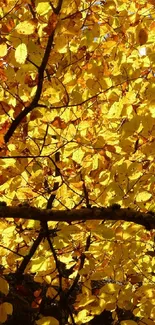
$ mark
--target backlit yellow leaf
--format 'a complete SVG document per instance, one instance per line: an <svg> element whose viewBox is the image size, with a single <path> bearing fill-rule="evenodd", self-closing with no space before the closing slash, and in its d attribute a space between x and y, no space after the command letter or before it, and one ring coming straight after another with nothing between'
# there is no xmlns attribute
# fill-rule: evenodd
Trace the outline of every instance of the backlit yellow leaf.
<svg viewBox="0 0 155 325"><path fill-rule="evenodd" d="M18 63L23 64L24 64L27 56L27 48L25 43L21 43L21 44L17 46L15 53L15 58Z"/></svg>
<svg viewBox="0 0 155 325"><path fill-rule="evenodd" d="M139 202L145 202L149 200L151 198L152 194L146 191L145 191L138 193L138 195L136 197L136 201Z"/></svg>
<svg viewBox="0 0 155 325"><path fill-rule="evenodd" d="M5 43L1 43L3 44L0 44L0 57L4 57L7 53L7 45Z"/></svg>
<svg viewBox="0 0 155 325"><path fill-rule="evenodd" d="M47 14L51 8L50 3L48 2L42 2L36 1L39 2L36 7L36 12L40 15L42 16L43 15Z"/></svg>
<svg viewBox="0 0 155 325"><path fill-rule="evenodd" d="M136 224L136 218L124 221L135 210L140 212L155 211L155 158L155 77L154 73L155 57L155 13L154 8L155 0L122 0L92 1L78 0L33 0L0 0L0 27L1 31L0 46L0 202L6 201L8 207L0 208L0 304L12 294L20 308L28 301L29 297L18 296L35 280L37 284L31 307L37 308L51 298L53 303L61 301L61 293L67 292L77 278L75 299L69 303L74 316L60 313L60 323L83 325L89 323L90 320L104 311L112 311L113 320L121 325L153 325L155 316L154 287L155 276L154 259L154 232ZM35 324L42 325L58 325L58 321L52 313L42 313ZM39 220L49 206L48 217L55 220L62 216L62 221L48 221L48 233L43 230ZM0 324L7 323L9 305L1 305L0 310ZM20 269L24 270L24 277L19 289L11 283ZM27 201L32 208L25 206L24 210L17 206ZM124 310L123 318L118 315L118 309ZM10 280L3 278L4 274L10 275ZM112 205L111 214L105 209ZM137 318L130 317L132 312ZM89 203L92 208L89 214Z"/></svg>
<svg viewBox="0 0 155 325"><path fill-rule="evenodd" d="M26 20L22 22L17 25L16 28L17 32L20 34L30 35L33 34L33 33L35 29L35 24L33 22L29 21L26 21Z"/></svg>
<svg viewBox="0 0 155 325"><path fill-rule="evenodd" d="M34 258L32 261L31 271L32 273L35 272L45 272L45 274L47 269L48 271L48 268L52 266L52 259L50 262L48 259L44 259L41 255L41 257ZM53 266L54 268L54 265Z"/></svg>
<svg viewBox="0 0 155 325"><path fill-rule="evenodd" d="M2 234L5 238L5 236L9 237L13 236L11 235L14 234L14 231L16 227L17 226L11 225L9 226L5 229L4 229Z"/></svg>
<svg viewBox="0 0 155 325"><path fill-rule="evenodd" d="M59 325L59 321L53 317L43 317L35 322L37 323L35 324L40 325Z"/></svg>
<svg viewBox="0 0 155 325"><path fill-rule="evenodd" d="M85 309L84 309L82 310L78 313L78 314L75 319L77 323L80 322L80 324L84 324L90 321L90 320L94 317L89 315L89 311Z"/></svg>
<svg viewBox="0 0 155 325"><path fill-rule="evenodd" d="M76 150L75 150L72 157L73 160L80 164L85 154L83 150L80 148Z"/></svg>

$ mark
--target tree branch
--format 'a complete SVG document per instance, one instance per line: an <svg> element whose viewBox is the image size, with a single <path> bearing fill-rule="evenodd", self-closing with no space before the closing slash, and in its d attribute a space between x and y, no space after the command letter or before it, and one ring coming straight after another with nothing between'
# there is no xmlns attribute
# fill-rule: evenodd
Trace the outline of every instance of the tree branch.
<svg viewBox="0 0 155 325"><path fill-rule="evenodd" d="M24 258L19 267L17 271L17 275L22 275L24 272L26 268L32 257L36 251L42 240L44 236L44 235L41 231L38 236L34 242L31 248L30 249L29 253L25 256L24 257Z"/></svg>
<svg viewBox="0 0 155 325"><path fill-rule="evenodd" d="M112 206L105 208L97 208L95 207L91 208L87 208L68 210L59 210L41 209L33 207L20 207L0 206L0 218L11 218L15 219L16 218L36 220L43 221L63 221L67 222L93 220L123 220L129 222L133 222L139 224L143 226L148 230L155 229L155 214L151 210L147 213L140 212L129 208L120 208Z"/></svg>
<svg viewBox="0 0 155 325"><path fill-rule="evenodd" d="M69 289L66 294L66 298L68 298L72 292L76 287L80 278L80 273L78 272L73 282L73 283ZM80 262L79 271L83 269L81 268L83 268L86 256L84 253L84 252L83 252L80 258ZM88 251L90 246L90 240L91 236L89 235L87 238L86 242L85 251L85 252Z"/></svg>
<svg viewBox="0 0 155 325"><path fill-rule="evenodd" d="M63 0L59 0L56 8L55 8L51 2L50 3L50 4L52 8L54 13L58 15L60 11L62 6Z"/></svg>
<svg viewBox="0 0 155 325"><path fill-rule="evenodd" d="M36 93L32 101L29 106L25 107L18 115L12 123L10 127L4 137L5 143L7 143L16 129L19 125L23 118L27 116L27 114L31 112L34 108L36 108L42 92L42 89L44 77L44 73L50 54L53 43L54 36L55 32L55 28L53 29L49 37L47 44L42 62L39 68L38 69L38 83ZM56 11L56 14L60 14L58 13L60 12L63 0L59 0L57 7L57 8L53 9Z"/></svg>
<svg viewBox="0 0 155 325"><path fill-rule="evenodd" d="M44 56L41 64L38 70L38 83L36 93L30 105L26 107L25 108L25 109L21 111L12 123L9 129L5 135L4 137L5 143L7 143L18 126L24 117L26 117L28 113L29 113L36 107L41 95L44 77L44 73L49 57L53 42L54 34L55 30L54 29L48 39L48 40Z"/></svg>

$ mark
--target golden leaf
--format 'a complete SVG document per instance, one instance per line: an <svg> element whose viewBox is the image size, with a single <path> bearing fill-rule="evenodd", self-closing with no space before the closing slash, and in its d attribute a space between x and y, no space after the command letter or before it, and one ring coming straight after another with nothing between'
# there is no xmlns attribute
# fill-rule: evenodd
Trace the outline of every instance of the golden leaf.
<svg viewBox="0 0 155 325"><path fill-rule="evenodd" d="M17 46L15 53L15 58L18 63L23 64L25 63L27 55L27 47L25 43L21 43L21 44Z"/></svg>
<svg viewBox="0 0 155 325"><path fill-rule="evenodd" d="M0 44L0 57L4 57L7 53L7 45L5 43L1 43L3 44Z"/></svg>
<svg viewBox="0 0 155 325"><path fill-rule="evenodd" d="M20 23L16 26L16 31L20 34L30 35L34 33L35 29L35 25L33 21L25 21L27 20L24 21Z"/></svg>
<svg viewBox="0 0 155 325"><path fill-rule="evenodd" d="M9 290L9 286L6 280L1 277L0 278L0 292L1 292L6 295L8 294Z"/></svg>

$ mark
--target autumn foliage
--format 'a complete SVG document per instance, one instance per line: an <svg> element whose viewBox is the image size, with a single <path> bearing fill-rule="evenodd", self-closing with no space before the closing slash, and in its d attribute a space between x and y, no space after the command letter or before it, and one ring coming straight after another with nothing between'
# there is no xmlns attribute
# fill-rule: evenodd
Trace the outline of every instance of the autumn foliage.
<svg viewBox="0 0 155 325"><path fill-rule="evenodd" d="M6 215L0 218L0 324L45 325L99 324L110 325L153 325L155 320L155 273L154 232L153 228L145 227L135 222L127 222L120 220L84 220L84 210L112 206L112 216L114 209L127 208L144 213L155 210L155 74L155 0L108 0L102 1L68 0L0 0L0 191L1 211L5 211L5 205L14 208L19 206L17 216ZM81 220L45 221L31 218L30 207L35 208L61 211L80 210ZM26 212L28 217L24 218Z"/></svg>

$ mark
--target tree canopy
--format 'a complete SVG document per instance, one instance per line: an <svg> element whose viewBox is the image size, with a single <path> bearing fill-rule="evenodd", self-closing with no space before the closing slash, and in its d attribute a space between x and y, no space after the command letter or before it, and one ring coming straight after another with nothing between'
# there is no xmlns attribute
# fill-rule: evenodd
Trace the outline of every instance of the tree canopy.
<svg viewBox="0 0 155 325"><path fill-rule="evenodd" d="M155 318L155 263L154 259L155 197L155 13L155 0L106 0L102 1L88 0L46 0L0 0L0 196L0 324L33 325L101 324L110 325L153 325Z"/></svg>

